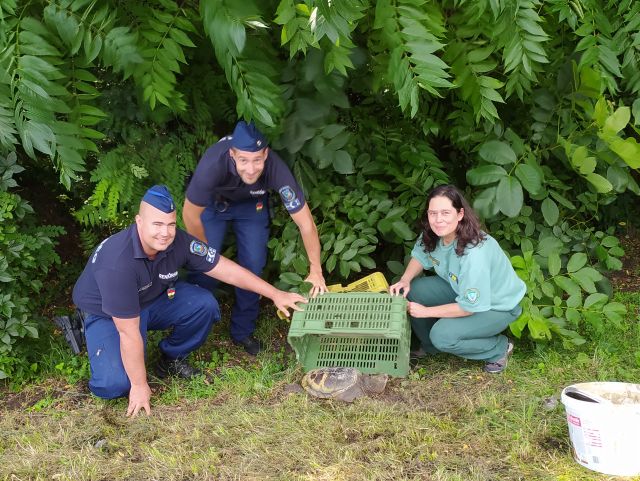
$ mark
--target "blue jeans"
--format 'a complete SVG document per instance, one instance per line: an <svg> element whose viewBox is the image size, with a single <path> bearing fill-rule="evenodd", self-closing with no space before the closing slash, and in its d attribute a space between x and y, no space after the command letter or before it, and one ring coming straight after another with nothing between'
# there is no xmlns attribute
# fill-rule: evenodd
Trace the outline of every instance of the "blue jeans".
<svg viewBox="0 0 640 481"><path fill-rule="evenodd" d="M146 350L147 330L162 330L172 328L168 336L159 343L160 350L170 358L180 359L185 357L204 343L213 324L221 318L217 301L208 291L185 282L178 282L175 287L176 291L175 297L171 300L165 295L159 296L152 304L140 312L140 330ZM108 399L126 396L130 389L130 382L122 362L120 346L120 337L112 318L90 314L85 318L85 333L91 372L89 387L92 393L102 398Z"/></svg>
<svg viewBox="0 0 640 481"><path fill-rule="evenodd" d="M270 221L268 209L268 196L264 195L259 198L238 202L217 202L207 207L202 214L201 218L207 239L208 245L222 252L223 242L230 223L235 233L237 248L237 263L257 276L261 276L267 260ZM256 322L259 312L259 305L260 295L243 289L235 288L235 302L232 309L231 318L231 337L236 340L241 340L253 334L256 327ZM197 273L189 273L187 281L213 291L217 285L217 281L206 275Z"/></svg>

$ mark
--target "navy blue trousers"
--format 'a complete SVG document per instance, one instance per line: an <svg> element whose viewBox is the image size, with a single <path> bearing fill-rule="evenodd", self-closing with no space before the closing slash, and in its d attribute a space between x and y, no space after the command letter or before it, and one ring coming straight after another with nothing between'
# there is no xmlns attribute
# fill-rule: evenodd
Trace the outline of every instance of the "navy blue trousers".
<svg viewBox="0 0 640 481"><path fill-rule="evenodd" d="M160 296L149 306L142 310L140 317L140 330L146 350L147 331L171 329L170 334L159 343L160 350L170 358L176 359L183 358L203 344L214 322L220 319L219 307L215 298L206 290L185 282L178 282L175 287L176 293L174 298L170 299L165 295ZM92 393L102 398L110 399L128 395L130 383L122 362L120 346L120 337L112 318L90 314L85 318L85 332L91 372L89 387Z"/></svg>
<svg viewBox="0 0 640 481"><path fill-rule="evenodd" d="M207 239L208 245L222 252L223 242L230 223L235 233L237 249L237 263L258 276L262 274L267 258L270 222L268 208L268 198L266 195L259 198L240 202L218 202L207 207L201 216ZM259 305L260 295L243 289L235 288L235 302L232 309L230 333L232 338L236 340L241 340L253 334L256 327L256 322L259 312ZM190 273L187 279L192 283L213 291L217 285L217 281L203 274Z"/></svg>

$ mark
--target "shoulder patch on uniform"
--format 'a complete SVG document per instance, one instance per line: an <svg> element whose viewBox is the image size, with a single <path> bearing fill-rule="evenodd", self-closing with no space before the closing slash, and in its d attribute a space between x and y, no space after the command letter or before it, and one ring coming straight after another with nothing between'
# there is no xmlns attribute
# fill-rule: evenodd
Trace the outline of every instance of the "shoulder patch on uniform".
<svg viewBox="0 0 640 481"><path fill-rule="evenodd" d="M200 256L205 256L207 253L207 249L206 245L202 242L196 240L192 240L190 244L190 248L189 249L191 253Z"/></svg>
<svg viewBox="0 0 640 481"><path fill-rule="evenodd" d="M298 199L294 190L290 186L286 185L279 189L279 192L283 201L286 210L291 211L297 208L301 205L300 199Z"/></svg>
<svg viewBox="0 0 640 481"><path fill-rule="evenodd" d="M469 303L474 304L479 300L479 290L475 288L470 288L465 291L464 297Z"/></svg>
<svg viewBox="0 0 640 481"><path fill-rule="evenodd" d="M288 203L292 201L296 198L296 196L295 192L290 186L286 185L279 189L279 192L282 198L285 203Z"/></svg>
<svg viewBox="0 0 640 481"><path fill-rule="evenodd" d="M206 261L210 263L213 263L216 255L217 250L209 246L208 251L206 257Z"/></svg>

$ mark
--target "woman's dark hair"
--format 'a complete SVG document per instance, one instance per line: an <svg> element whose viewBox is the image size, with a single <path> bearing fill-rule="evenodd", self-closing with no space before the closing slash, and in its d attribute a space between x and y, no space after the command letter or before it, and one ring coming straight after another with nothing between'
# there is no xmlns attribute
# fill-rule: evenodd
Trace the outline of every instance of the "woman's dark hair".
<svg viewBox="0 0 640 481"><path fill-rule="evenodd" d="M457 245L455 251L458 256L462 256L466 247L476 245L486 238L486 234L483 232L481 224L476 214L462 195L454 185L443 185L437 187L430 192L427 198L425 210L422 219L422 239L426 252L431 252L436 248L439 238L430 228L428 216L429 204L431 200L436 197L445 197L451 200L453 206L458 213L464 208L464 216L457 226L456 233Z"/></svg>

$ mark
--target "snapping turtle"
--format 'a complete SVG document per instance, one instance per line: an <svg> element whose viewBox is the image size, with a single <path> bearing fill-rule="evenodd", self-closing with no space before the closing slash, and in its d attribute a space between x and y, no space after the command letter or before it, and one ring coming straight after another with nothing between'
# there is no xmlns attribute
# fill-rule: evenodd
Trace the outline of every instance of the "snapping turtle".
<svg viewBox="0 0 640 481"><path fill-rule="evenodd" d="M384 391L389 376L386 374L381 374L371 375L363 374L355 368L347 367L326 367L312 370L306 373L302 380L302 387L310 394L316 397L328 399L334 399L347 402L351 402L355 399L366 395L370 393L380 393Z"/></svg>

